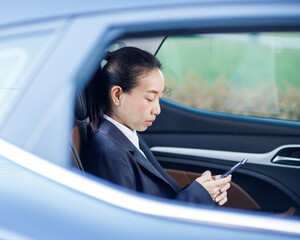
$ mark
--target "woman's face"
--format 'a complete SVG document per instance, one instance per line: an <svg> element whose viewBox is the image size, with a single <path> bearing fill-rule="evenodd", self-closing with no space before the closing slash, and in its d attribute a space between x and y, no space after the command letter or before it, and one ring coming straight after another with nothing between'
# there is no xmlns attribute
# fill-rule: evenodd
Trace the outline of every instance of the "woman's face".
<svg viewBox="0 0 300 240"><path fill-rule="evenodd" d="M160 108L159 100L162 96L164 89L164 78L162 73L159 69L155 69L149 72L146 72L139 77L139 84L128 93L121 92L119 99L119 105L115 109L115 113L113 117L117 121L131 129L131 130L144 131L154 122L157 115L160 114L161 109Z"/></svg>

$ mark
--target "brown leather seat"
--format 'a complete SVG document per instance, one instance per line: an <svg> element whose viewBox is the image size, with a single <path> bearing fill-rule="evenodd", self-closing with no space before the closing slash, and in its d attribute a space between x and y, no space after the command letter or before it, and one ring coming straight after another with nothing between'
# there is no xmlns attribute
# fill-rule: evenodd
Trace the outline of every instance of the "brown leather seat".
<svg viewBox="0 0 300 240"><path fill-rule="evenodd" d="M228 201L222 206L227 207L240 209L249 210L261 210L261 208L251 196L235 183L231 182L231 186L227 193ZM197 178L201 176L202 175L198 173L185 171L169 169L165 169L168 173L171 176L176 180L181 188L192 182Z"/></svg>
<svg viewBox="0 0 300 240"><path fill-rule="evenodd" d="M84 174L84 170L80 159L81 159L83 153L87 143L88 139L88 127L87 106L86 99L84 93L79 91L76 93L75 106L74 121L74 125L71 134L71 151L74 160L73 162Z"/></svg>

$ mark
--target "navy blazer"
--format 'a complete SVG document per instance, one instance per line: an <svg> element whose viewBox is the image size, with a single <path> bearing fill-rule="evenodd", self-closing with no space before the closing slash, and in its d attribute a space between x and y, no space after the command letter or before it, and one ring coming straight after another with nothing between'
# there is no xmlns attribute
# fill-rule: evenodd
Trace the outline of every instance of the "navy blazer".
<svg viewBox="0 0 300 240"><path fill-rule="evenodd" d="M83 158L82 163L85 171L124 187L140 192L152 195L171 199L175 199L188 202L199 203L214 205L214 202L209 194L202 185L195 181L182 190L177 183L159 164L143 139L139 135L139 141L140 147L146 156L146 159L143 155L117 127L106 119L103 119L100 126L90 140Z"/></svg>

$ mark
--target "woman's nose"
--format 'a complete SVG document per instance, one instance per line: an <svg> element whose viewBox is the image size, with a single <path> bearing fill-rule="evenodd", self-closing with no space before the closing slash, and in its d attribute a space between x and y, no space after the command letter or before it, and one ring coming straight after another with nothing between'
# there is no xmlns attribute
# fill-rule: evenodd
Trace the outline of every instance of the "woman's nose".
<svg viewBox="0 0 300 240"><path fill-rule="evenodd" d="M155 103L154 107L153 108L153 114L155 115L159 115L161 111L159 100L158 99Z"/></svg>

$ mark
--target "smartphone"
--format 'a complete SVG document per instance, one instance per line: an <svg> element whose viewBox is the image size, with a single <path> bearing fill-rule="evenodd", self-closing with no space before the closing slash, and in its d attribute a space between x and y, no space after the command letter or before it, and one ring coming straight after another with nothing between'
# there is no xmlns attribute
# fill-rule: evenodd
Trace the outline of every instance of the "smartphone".
<svg viewBox="0 0 300 240"><path fill-rule="evenodd" d="M248 160L248 158L245 158L231 168L230 170L223 174L220 178L223 178L227 176L232 173L245 164Z"/></svg>

